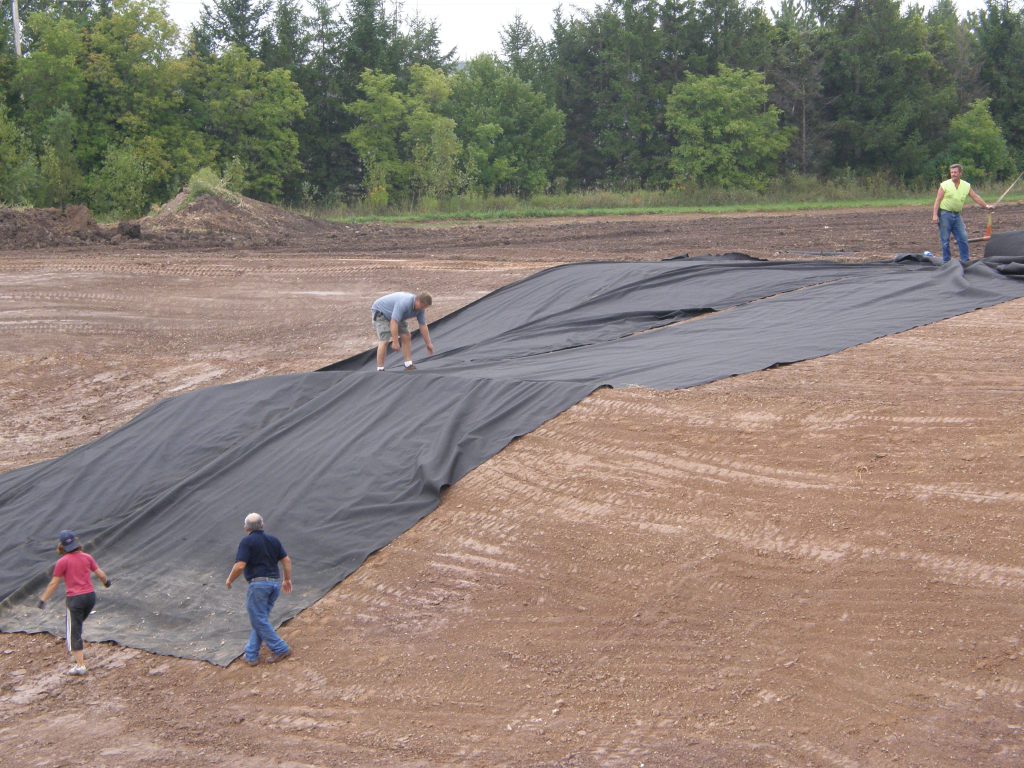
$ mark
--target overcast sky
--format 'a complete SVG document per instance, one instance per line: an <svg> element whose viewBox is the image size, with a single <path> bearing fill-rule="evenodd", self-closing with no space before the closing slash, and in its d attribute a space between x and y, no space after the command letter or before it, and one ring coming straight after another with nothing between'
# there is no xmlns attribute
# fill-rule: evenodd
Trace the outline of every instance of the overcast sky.
<svg viewBox="0 0 1024 768"><path fill-rule="evenodd" d="M561 4L564 16L580 15L575 9L589 11L599 4L599 0L579 0L560 3L556 0L404 0L404 8L407 16L416 14L428 19L436 19L439 25L444 52L457 46L459 59L468 59L482 52L496 52L500 49L499 31L513 20L517 13L544 39L549 39L554 10ZM170 16L185 31L198 17L204 0L167 0ZM958 0L957 5L961 12L976 10L984 5L984 0ZM347 8L346 0L339 0L338 7L344 12ZM933 0L924 0L921 4L930 7ZM768 2L770 8L775 2Z"/></svg>

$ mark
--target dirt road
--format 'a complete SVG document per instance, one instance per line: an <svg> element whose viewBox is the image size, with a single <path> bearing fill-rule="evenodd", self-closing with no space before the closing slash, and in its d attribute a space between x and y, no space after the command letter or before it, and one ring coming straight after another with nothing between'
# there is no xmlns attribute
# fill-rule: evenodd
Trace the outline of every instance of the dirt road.
<svg viewBox="0 0 1024 768"><path fill-rule="evenodd" d="M62 642L47 636L0 635L0 764L23 766L445 766L1019 766L1024 760L1024 482L1019 471L1024 454L1024 302L1011 302L816 360L670 394L633 389L600 392L502 452L446 493L438 510L282 630L297 654L283 665L221 669L109 645L90 645L90 676L66 679ZM645 259L736 250L771 258L875 259L937 247L928 209L771 216L617 218L427 227L276 225L272 232L232 226L207 211L200 227L146 240L0 251L0 471L62 454L121 425L153 402L187 390L270 374L310 370L369 347L368 305L376 296L393 289L430 289L439 315L548 265L587 259ZM997 211L997 230L1024 229L1024 206ZM985 215L977 210L967 223L977 231Z"/></svg>

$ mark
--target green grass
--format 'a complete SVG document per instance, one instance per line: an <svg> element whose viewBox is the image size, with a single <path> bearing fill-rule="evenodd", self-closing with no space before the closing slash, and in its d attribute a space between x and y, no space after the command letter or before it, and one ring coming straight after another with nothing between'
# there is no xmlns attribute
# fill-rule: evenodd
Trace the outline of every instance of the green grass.
<svg viewBox="0 0 1024 768"><path fill-rule="evenodd" d="M754 212L786 212L858 208L929 206L934 198L907 198L835 201L686 206L579 208L544 207L527 205L511 209L421 213L413 211L375 214L340 212L305 212L335 222L357 223L380 222L411 223L457 221L478 221L526 218L591 217L671 214L720 214Z"/></svg>
<svg viewBox="0 0 1024 768"><path fill-rule="evenodd" d="M827 182L799 177L779 181L767 191L706 189L686 190L596 191L540 195L530 197L465 195L445 200L430 200L417 205L393 206L383 211L372 210L365 202L321 208L303 208L302 213L335 222L356 223L378 222L411 223L506 220L522 218L676 214L719 214L755 212L776 213L799 211L891 207L930 207L934 199L935 189L901 187L881 178ZM995 199L1008 183L985 184L982 195ZM1022 199L1022 194L1005 198L1004 203Z"/></svg>

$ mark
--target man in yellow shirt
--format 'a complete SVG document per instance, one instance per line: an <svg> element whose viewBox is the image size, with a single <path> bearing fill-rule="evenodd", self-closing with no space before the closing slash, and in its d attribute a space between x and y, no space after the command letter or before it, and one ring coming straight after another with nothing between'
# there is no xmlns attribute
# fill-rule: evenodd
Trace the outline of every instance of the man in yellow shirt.
<svg viewBox="0 0 1024 768"><path fill-rule="evenodd" d="M960 214L969 196L979 206L990 210L995 207L985 203L977 193L973 191L970 184L961 178L962 168L960 164L951 164L950 169L950 178L940 184L933 208L933 223L938 224L942 251L942 264L948 263L951 259L949 239L952 232L956 240L961 264L965 266L969 263L969 249L967 231Z"/></svg>

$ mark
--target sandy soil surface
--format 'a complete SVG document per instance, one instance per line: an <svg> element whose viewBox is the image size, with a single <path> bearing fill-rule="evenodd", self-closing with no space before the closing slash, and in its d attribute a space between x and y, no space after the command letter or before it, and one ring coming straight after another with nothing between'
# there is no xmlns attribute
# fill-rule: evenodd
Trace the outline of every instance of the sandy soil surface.
<svg viewBox="0 0 1024 768"><path fill-rule="evenodd" d="M1024 480L1019 472L1024 453L1024 302L1016 301L894 336L829 357L670 394L634 389L601 391L514 444L447 492L438 510L282 630L296 655L281 665L215 667L105 644L89 645L90 675L68 679L62 641L48 636L0 635L0 764L16 766L593 766L1020 766L1024 761ZM929 210L908 209L772 216L642 217L414 227L326 226L251 205L245 213L209 205L143 223L140 232L87 225L87 239L0 215L0 467L0 472L55 456L117 428L153 402L193 389L271 374L311 370L371 346L367 307L378 294L397 289L430 289L436 317L546 266L587 259L649 259L734 250L772 258L873 259L937 248ZM1024 229L1024 206L997 211L996 231ZM967 223L978 234L985 214L975 209Z"/></svg>

